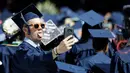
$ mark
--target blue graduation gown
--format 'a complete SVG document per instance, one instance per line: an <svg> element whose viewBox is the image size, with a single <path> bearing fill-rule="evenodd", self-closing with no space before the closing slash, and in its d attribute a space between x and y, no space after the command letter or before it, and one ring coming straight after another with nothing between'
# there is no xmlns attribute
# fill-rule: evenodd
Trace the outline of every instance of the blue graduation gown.
<svg viewBox="0 0 130 73"><path fill-rule="evenodd" d="M13 55L12 57L11 55L11 69L12 73L56 73L57 71L57 67L55 61L53 61L52 52L50 52L46 54L45 55L44 51L40 51L32 46L28 43L27 42L23 42L17 49L17 50Z"/></svg>
<svg viewBox="0 0 130 73"><path fill-rule="evenodd" d="M91 72L93 67L97 64L110 64L111 60L109 57L104 54L104 52L98 52L97 54L88 58L86 58L80 61L80 65L86 69L87 73Z"/></svg>
<svg viewBox="0 0 130 73"><path fill-rule="evenodd" d="M111 73L130 73L130 47L127 47L122 50L121 49L119 53L118 50L113 57L112 56L111 67ZM126 53L125 54L125 52L126 52Z"/></svg>
<svg viewBox="0 0 130 73"><path fill-rule="evenodd" d="M95 51L92 46L92 39L89 39L88 42L84 43L78 43L74 45L73 46L71 50L67 52L66 59L66 61L67 63L76 64L78 65L79 61L87 57L91 56L95 54Z"/></svg>
<svg viewBox="0 0 130 73"><path fill-rule="evenodd" d="M44 51L40 51L32 46L28 43L27 42L23 42L20 46L16 47L9 47L0 45L0 53L2 56L2 60L4 68L6 73L56 73L57 71L57 67L55 62L53 61L52 52L47 52L49 53L45 54Z"/></svg>
<svg viewBox="0 0 130 73"><path fill-rule="evenodd" d="M3 73L10 73L10 64L9 66L10 62L10 56L14 54L17 49L17 48L12 46L8 47L6 46L0 45L0 55L2 63L2 65L3 71L2 69ZM2 73L2 72L1 71L1 73Z"/></svg>

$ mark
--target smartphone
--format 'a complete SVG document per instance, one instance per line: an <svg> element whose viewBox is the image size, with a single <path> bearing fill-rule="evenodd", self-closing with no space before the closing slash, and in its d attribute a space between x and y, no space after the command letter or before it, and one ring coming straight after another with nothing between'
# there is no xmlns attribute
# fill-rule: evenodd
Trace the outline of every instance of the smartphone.
<svg viewBox="0 0 130 73"><path fill-rule="evenodd" d="M74 31L72 27L65 27L64 30L64 38L68 37L69 35L73 35L74 33Z"/></svg>

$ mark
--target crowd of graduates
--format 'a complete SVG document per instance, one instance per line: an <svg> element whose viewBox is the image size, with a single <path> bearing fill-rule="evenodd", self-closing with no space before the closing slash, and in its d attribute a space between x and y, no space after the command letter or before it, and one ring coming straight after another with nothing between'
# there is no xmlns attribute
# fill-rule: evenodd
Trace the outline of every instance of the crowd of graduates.
<svg viewBox="0 0 130 73"><path fill-rule="evenodd" d="M61 7L58 14L54 14L42 13L43 15L44 20L47 21L50 19L54 22L61 32L62 30L64 34L64 28L69 26L73 28L74 29L74 33L73 35L77 38L78 42L77 43L73 45L72 49L64 53L59 55L55 60L59 69L59 73L71 73L69 72L76 73L84 73L81 70L83 69L85 73L130 73L130 64L129 45L130 47L129 40L129 31L126 31L130 28L128 24L129 24L129 19L127 20L129 16L129 12L130 6L129 5L122 7L122 11L98 11L91 9L87 11L80 9L76 11L71 10L69 7ZM14 27L15 23L11 22L7 22L13 15L12 11L7 10L9 9L5 7L1 9L0 18L0 38L1 44L5 45L14 46L18 46L19 42L23 41L23 35L19 29L13 34L16 30L14 29L14 31L12 29ZM41 43L41 47L44 47L44 50L48 51L55 47L61 40L63 35L61 35L49 44L46 46ZM5 73L1 71L5 70L2 64L0 67L0 73ZM9 29L5 31L6 27L4 29L3 26L6 25ZM12 34L9 34L8 31L12 31ZM1 62L3 58L1 56L0 58ZM126 11L128 8L128 11L124 12L126 8ZM125 27L128 26L127 28ZM61 62L62 64L59 63Z"/></svg>

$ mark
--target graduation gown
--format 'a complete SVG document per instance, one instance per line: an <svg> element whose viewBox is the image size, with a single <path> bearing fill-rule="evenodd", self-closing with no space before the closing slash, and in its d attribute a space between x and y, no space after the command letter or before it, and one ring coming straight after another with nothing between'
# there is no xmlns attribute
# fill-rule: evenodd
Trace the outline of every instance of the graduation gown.
<svg viewBox="0 0 130 73"><path fill-rule="evenodd" d="M43 50L41 51L36 48L32 46L28 43L27 42L23 42L18 48L17 50L13 55L12 57L11 55L11 72L14 73L56 73L57 71L57 67L55 61L53 61L52 52L50 52L46 54L45 53Z"/></svg>
<svg viewBox="0 0 130 73"><path fill-rule="evenodd" d="M128 47L124 48L125 49L118 51L120 52L116 52L114 56L112 57L111 66L111 73L130 73L130 47Z"/></svg>
<svg viewBox="0 0 130 73"><path fill-rule="evenodd" d="M110 64L111 60L109 57L104 54L104 52L98 52L97 54L88 58L86 58L80 61L80 66L81 66L85 68L87 73L91 73L92 72L92 68L97 64Z"/></svg>
<svg viewBox="0 0 130 73"><path fill-rule="evenodd" d="M89 39L88 42L84 43L78 43L74 45L73 46L71 50L67 52L66 57L66 61L67 63L76 64L78 65L79 61L87 57L91 56L95 54L95 51L92 46L92 39Z"/></svg>
<svg viewBox="0 0 130 73"><path fill-rule="evenodd" d="M4 67L4 71L7 73L56 73L57 71L57 67L55 62L53 61L52 52L49 52L45 54L43 50L41 51L39 51L39 50L28 43L27 42L23 42L20 46L16 47L9 47L0 45L0 53L2 56L2 62Z"/></svg>
<svg viewBox="0 0 130 73"><path fill-rule="evenodd" d="M0 73L10 73L10 56L14 54L17 49L17 47L10 46L8 47L9 46L0 45L0 58L2 62L1 68L2 72L1 70Z"/></svg>

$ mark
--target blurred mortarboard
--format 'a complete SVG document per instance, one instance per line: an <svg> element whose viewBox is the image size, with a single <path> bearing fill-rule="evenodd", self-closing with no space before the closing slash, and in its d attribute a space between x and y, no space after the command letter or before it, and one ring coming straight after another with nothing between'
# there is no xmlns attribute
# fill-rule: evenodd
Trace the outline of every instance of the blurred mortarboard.
<svg viewBox="0 0 130 73"><path fill-rule="evenodd" d="M124 21L124 17L122 13L120 12L112 12L112 17L113 23L117 25L118 27L123 28L125 28L123 26L124 22L122 21Z"/></svg>
<svg viewBox="0 0 130 73"><path fill-rule="evenodd" d="M108 30L100 29L88 29L90 33L93 38L114 38L115 37L114 33Z"/></svg>
<svg viewBox="0 0 130 73"><path fill-rule="evenodd" d="M93 68L94 73L110 73L110 64L95 64L95 66Z"/></svg>
<svg viewBox="0 0 130 73"><path fill-rule="evenodd" d="M64 18L68 17L63 13L59 13L61 14L58 14L56 19L58 20L56 21L60 21L64 20Z"/></svg>
<svg viewBox="0 0 130 73"><path fill-rule="evenodd" d="M44 18L43 18L45 22L49 20L52 20L56 25L58 20L57 19L57 15L46 14L42 14L44 15Z"/></svg>
<svg viewBox="0 0 130 73"><path fill-rule="evenodd" d="M62 70L74 73L86 73L85 69L82 67L74 65L61 62L57 61L56 62L56 63L59 69Z"/></svg>
<svg viewBox="0 0 130 73"><path fill-rule="evenodd" d="M87 12L79 16L78 16L80 20L84 21L89 25L93 27L94 26L101 23L102 21L103 23L104 17L93 10L91 10Z"/></svg>
<svg viewBox="0 0 130 73"><path fill-rule="evenodd" d="M72 11L68 11L67 14L68 17L73 18L78 16L77 13L76 13Z"/></svg>
<svg viewBox="0 0 130 73"><path fill-rule="evenodd" d="M72 18L74 18L78 16L79 15L68 7L62 7L60 10L63 15L64 13L64 16Z"/></svg>
<svg viewBox="0 0 130 73"><path fill-rule="evenodd" d="M62 7L61 6L60 11L61 13L65 13L72 10L68 7L66 6Z"/></svg>
<svg viewBox="0 0 130 73"><path fill-rule="evenodd" d="M13 16L12 19L18 26L21 30L23 26L23 24L26 24L27 26L27 21L33 18L37 18L37 17L41 18L43 16L40 12L35 6L34 4L31 4L29 5L22 10L18 13Z"/></svg>

